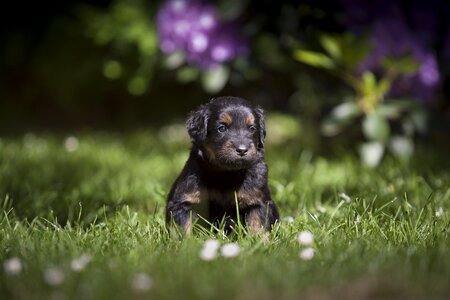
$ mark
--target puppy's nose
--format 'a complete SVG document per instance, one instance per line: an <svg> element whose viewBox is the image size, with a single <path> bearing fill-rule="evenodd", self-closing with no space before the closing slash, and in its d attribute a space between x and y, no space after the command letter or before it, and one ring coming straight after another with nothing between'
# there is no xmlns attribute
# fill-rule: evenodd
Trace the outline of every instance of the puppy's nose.
<svg viewBox="0 0 450 300"><path fill-rule="evenodd" d="M241 156L247 155L246 154L248 151L248 147L242 144L240 145L236 148L237 153Z"/></svg>

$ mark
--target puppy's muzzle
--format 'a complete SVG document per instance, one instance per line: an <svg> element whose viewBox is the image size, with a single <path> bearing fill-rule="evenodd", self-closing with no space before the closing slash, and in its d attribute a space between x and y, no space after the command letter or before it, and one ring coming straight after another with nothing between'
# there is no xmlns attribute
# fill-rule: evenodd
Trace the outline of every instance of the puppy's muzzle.
<svg viewBox="0 0 450 300"><path fill-rule="evenodd" d="M248 146L247 146L243 144L239 144L235 149L239 156L245 156L247 154L248 150Z"/></svg>

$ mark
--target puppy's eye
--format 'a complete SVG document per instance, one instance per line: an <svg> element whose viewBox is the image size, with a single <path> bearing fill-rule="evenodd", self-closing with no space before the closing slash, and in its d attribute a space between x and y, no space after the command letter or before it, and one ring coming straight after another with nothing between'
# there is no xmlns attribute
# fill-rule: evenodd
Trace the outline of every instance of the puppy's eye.
<svg viewBox="0 0 450 300"><path fill-rule="evenodd" d="M251 132L255 132L256 131L256 127L252 125L252 126L249 127L249 129Z"/></svg>
<svg viewBox="0 0 450 300"><path fill-rule="evenodd" d="M218 132L224 133L223 132L227 131L227 127L224 125L219 125L217 128Z"/></svg>

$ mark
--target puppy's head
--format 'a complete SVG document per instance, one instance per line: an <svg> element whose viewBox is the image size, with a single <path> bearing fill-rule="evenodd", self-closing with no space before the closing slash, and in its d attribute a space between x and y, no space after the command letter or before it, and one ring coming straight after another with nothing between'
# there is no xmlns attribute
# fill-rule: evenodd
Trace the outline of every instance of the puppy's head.
<svg viewBox="0 0 450 300"><path fill-rule="evenodd" d="M263 157L264 142L265 136L264 113L262 109L251 105L243 99L235 97L220 97L212 100L208 103L199 107L196 111L190 113L187 122L187 126L188 132L194 144L202 151L202 155L205 156L208 162L215 167L224 170L240 170L248 168Z"/></svg>

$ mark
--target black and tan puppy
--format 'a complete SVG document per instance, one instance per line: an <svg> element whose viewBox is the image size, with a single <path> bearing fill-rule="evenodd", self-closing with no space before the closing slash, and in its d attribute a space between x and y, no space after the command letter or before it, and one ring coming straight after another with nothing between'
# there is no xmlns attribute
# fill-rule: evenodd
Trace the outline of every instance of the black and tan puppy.
<svg viewBox="0 0 450 300"><path fill-rule="evenodd" d="M264 113L261 108L252 106L245 100L235 97L221 97L212 100L188 115L187 128L193 144L189 157L181 173L173 185L169 194L166 212L166 218L168 222L174 221L186 232L190 232L198 214L212 223L225 219L227 230L236 223L237 211L250 232L257 234L269 232L279 216L276 206L271 198L267 182L268 176L268 170L264 160L264 144L265 134ZM238 211L236 207L236 197L238 205Z"/></svg>

